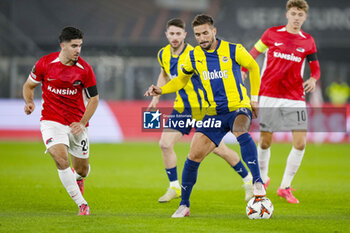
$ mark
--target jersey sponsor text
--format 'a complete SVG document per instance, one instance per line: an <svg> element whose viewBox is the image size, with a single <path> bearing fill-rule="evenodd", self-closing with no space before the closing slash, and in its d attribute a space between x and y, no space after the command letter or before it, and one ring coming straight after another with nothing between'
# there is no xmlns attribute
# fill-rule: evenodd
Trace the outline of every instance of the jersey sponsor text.
<svg viewBox="0 0 350 233"><path fill-rule="evenodd" d="M229 77L228 76L227 70L221 71L221 70L219 71L215 70L211 72L209 71L203 71L202 75L203 75L204 80L212 80L222 78L220 79L225 78L225 79Z"/></svg>
<svg viewBox="0 0 350 233"><path fill-rule="evenodd" d="M77 93L77 89L72 89L68 88L64 89L58 89L53 87L52 88L49 84L47 90L56 94L61 95L76 95Z"/></svg>
<svg viewBox="0 0 350 233"><path fill-rule="evenodd" d="M294 55L293 53L291 54L282 53L275 51L274 52L274 57L283 59L297 62L301 62L302 58Z"/></svg>

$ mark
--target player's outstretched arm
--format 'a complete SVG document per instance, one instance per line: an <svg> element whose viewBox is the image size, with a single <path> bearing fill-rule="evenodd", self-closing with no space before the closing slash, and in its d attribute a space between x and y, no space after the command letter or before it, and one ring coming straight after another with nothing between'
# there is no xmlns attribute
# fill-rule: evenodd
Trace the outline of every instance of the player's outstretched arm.
<svg viewBox="0 0 350 233"><path fill-rule="evenodd" d="M159 73L157 84L158 87L162 87L163 86L170 80L167 74L166 73L162 67L160 73L160 75ZM152 100L147 109L147 111L151 111L156 110L158 102L159 102L160 96L161 95L156 95L158 96L153 96Z"/></svg>
<svg viewBox="0 0 350 233"><path fill-rule="evenodd" d="M39 83L35 83L28 78L24 85L23 86L23 96L25 103L24 112L28 115L29 115L33 112L35 108L34 100L34 92L35 88L38 84Z"/></svg>
<svg viewBox="0 0 350 233"><path fill-rule="evenodd" d="M178 77L175 78L162 87L151 85L144 95L145 96L155 96L163 94L167 94L172 93L178 91L186 86L192 75L193 74L186 74L182 72L180 72Z"/></svg>
<svg viewBox="0 0 350 233"><path fill-rule="evenodd" d="M153 85L151 85L145 93L144 96L158 96L162 94L162 89L160 87Z"/></svg>

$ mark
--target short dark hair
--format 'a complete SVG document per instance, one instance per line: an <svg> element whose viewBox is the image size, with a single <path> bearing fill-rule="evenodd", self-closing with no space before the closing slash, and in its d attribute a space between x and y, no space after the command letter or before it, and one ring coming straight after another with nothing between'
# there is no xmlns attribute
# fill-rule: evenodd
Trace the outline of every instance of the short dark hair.
<svg viewBox="0 0 350 233"><path fill-rule="evenodd" d="M83 35L84 33L80 30L74 27L66 27L64 28L63 28L59 37L59 41L60 43L64 42L68 42L74 39L83 39Z"/></svg>
<svg viewBox="0 0 350 233"><path fill-rule="evenodd" d="M211 26L214 26L214 21L212 17L208 15L202 14L199 15L198 14L192 22L192 27L194 27L202 25L207 24Z"/></svg>
<svg viewBox="0 0 350 233"><path fill-rule="evenodd" d="M166 29L167 29L171 26L173 26L181 28L185 30L185 26L186 26L184 21L182 19L176 18L174 18L172 19L167 22Z"/></svg>

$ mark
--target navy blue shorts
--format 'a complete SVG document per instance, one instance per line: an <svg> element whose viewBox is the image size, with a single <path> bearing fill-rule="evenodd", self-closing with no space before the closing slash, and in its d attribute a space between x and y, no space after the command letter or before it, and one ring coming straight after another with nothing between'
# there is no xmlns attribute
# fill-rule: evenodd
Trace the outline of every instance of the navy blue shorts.
<svg viewBox="0 0 350 233"><path fill-rule="evenodd" d="M204 134L205 135L218 146L223 138L226 134L227 132L232 131L233 124L235 120L236 117L241 114L246 115L251 121L252 117L252 113L250 109L246 108L240 108L235 111L234 111L228 113L211 116L207 115L203 118L203 122L208 121L214 122L221 121L221 126L220 128L206 127L197 127L197 128L196 132L200 132Z"/></svg>
<svg viewBox="0 0 350 233"><path fill-rule="evenodd" d="M168 119L166 123L166 126L169 126L168 129L172 129L176 130L180 132L184 135L186 134L187 135L189 134L192 128L192 126L186 126L186 124L187 122L192 120L192 116L191 112L185 109L184 112L180 113L176 110L174 109Z"/></svg>

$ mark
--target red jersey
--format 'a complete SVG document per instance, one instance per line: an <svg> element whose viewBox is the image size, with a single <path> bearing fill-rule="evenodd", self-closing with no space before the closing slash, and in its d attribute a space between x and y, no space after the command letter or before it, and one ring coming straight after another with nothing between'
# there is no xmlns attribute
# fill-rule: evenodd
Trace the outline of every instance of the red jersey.
<svg viewBox="0 0 350 233"><path fill-rule="evenodd" d="M96 79L91 66L81 58L79 56L77 63L72 66L68 66L61 63L59 59L59 52L55 52L41 58L35 65L29 77L33 82L40 83L42 84L42 105L41 120L48 120L57 122L65 125L69 125L73 122L79 122L84 114L87 100L84 90L86 88L91 87L96 85Z"/></svg>
<svg viewBox="0 0 350 233"><path fill-rule="evenodd" d="M297 100L305 100L305 95L303 85L303 77L306 56L317 53L316 46L313 37L301 30L298 34L294 34L287 32L285 26L279 26L277 27L272 27L266 30L260 39L262 43L268 47L266 54L261 76L261 85L259 95L264 96Z"/></svg>

